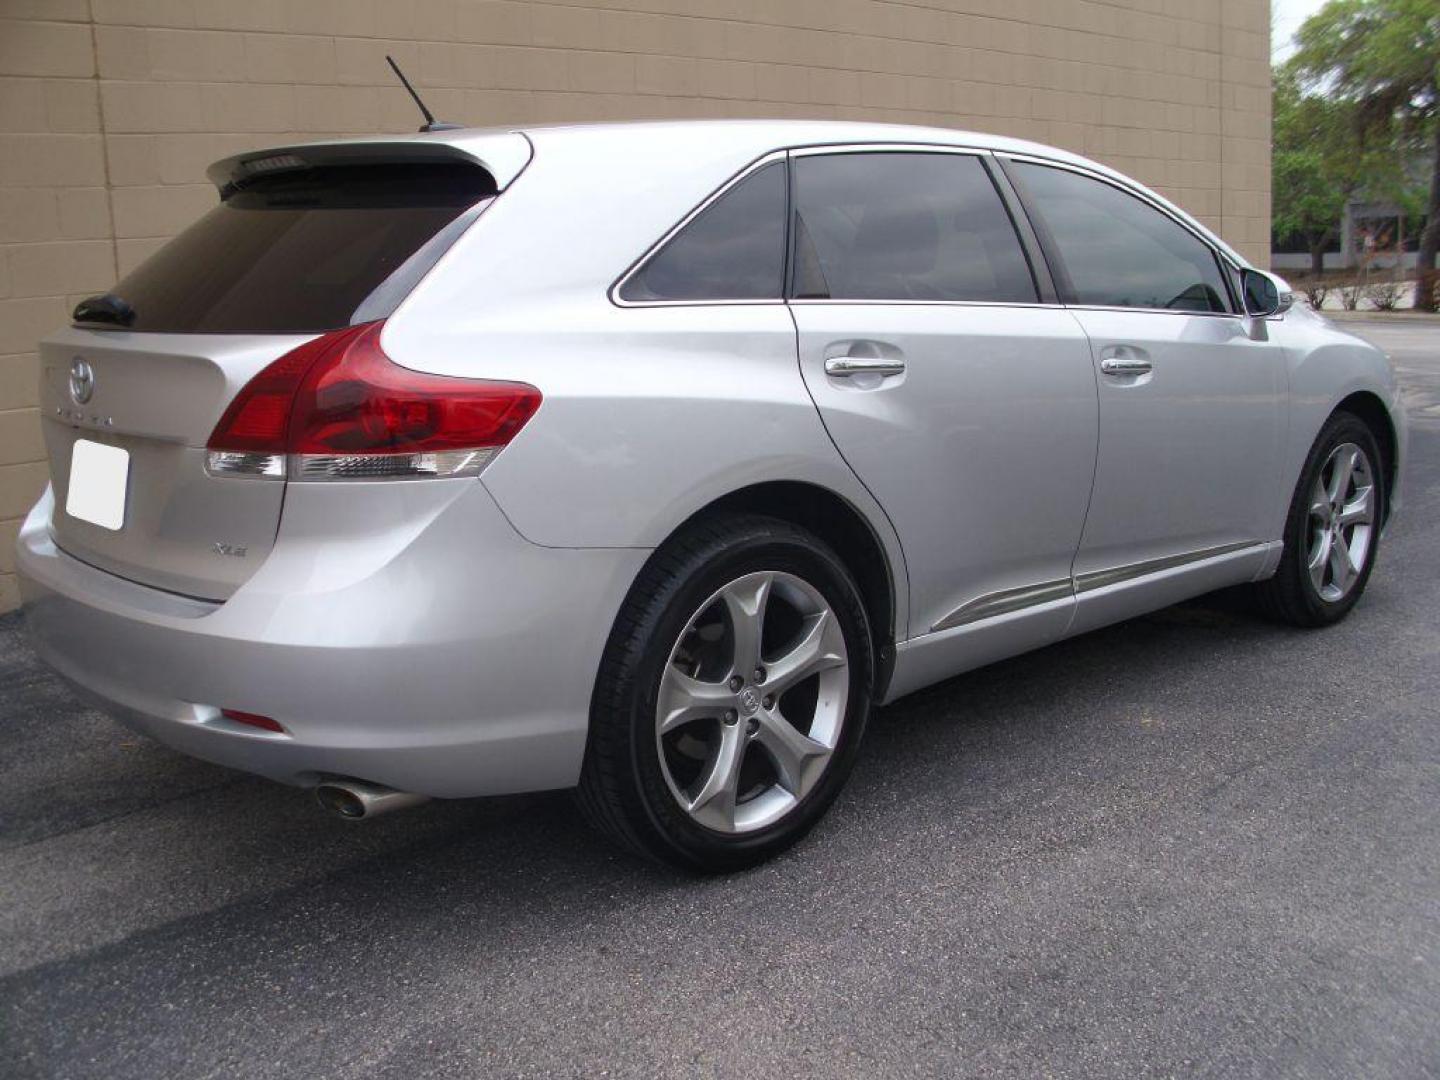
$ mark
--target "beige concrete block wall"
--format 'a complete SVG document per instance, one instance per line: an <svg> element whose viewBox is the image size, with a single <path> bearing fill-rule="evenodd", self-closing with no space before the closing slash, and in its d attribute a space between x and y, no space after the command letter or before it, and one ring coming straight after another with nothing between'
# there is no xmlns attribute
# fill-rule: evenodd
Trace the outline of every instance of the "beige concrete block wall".
<svg viewBox="0 0 1440 1080"><path fill-rule="evenodd" d="M415 128L418 116L382 61L393 52L439 116L475 125L631 118L757 116L842 117L963 127L1036 139L1090 155L1129 173L1180 202L1255 260L1265 260L1269 243L1269 0L774 0L64 0L0 0L0 612L16 604L12 536L46 476L36 407L35 339L64 322L75 301L112 283L214 201L202 169L222 154L284 141Z"/></svg>

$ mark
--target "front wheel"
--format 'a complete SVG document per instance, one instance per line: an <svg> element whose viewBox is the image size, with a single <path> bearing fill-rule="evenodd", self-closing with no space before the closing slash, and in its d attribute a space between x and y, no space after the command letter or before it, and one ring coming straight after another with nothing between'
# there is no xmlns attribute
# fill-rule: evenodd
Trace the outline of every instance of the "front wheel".
<svg viewBox="0 0 1440 1080"><path fill-rule="evenodd" d="M1385 507L1384 464L1374 435L1360 418L1341 411L1330 418L1313 445L1293 497L1286 525L1282 558L1274 577L1256 587L1262 609L1277 620L1304 627L1327 626L1346 616L1362 595L1375 563Z"/></svg>
<svg viewBox="0 0 1440 1080"><path fill-rule="evenodd" d="M581 806L599 830L641 855L690 870L713 872L739 869L770 857L800 838L828 808L850 770L867 719L873 680L872 647L865 610L852 575L831 549L812 534L781 520L746 515L718 519L687 530L654 554L633 587L607 645L592 705L591 729L579 792Z"/></svg>

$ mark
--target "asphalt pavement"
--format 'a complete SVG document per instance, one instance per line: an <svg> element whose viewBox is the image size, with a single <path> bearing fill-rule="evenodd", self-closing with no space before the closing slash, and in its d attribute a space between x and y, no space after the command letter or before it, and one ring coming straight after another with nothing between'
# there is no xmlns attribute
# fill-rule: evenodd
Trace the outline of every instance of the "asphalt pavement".
<svg viewBox="0 0 1440 1080"><path fill-rule="evenodd" d="M587 830L565 795L434 804L355 826L320 814L307 794L187 759L133 735L79 703L32 658L14 615L0 620L0 1075L8 1078L673 1076L1354 1077L1440 1077L1440 324L1379 319L1350 325L1394 352L1414 419L1404 512L1386 538L1367 596L1344 625L1308 634L1260 622L1231 596L1184 605L955 679L879 712L850 787L811 838L775 863L733 878L690 880L619 855Z"/></svg>

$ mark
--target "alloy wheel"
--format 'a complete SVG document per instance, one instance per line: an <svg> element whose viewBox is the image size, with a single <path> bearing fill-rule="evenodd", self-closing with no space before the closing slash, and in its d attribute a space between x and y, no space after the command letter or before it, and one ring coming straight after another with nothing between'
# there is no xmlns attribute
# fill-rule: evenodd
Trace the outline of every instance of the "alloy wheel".
<svg viewBox="0 0 1440 1080"><path fill-rule="evenodd" d="M661 766L670 791L693 821L707 829L730 834L753 832L780 820L815 788L839 743L848 701L850 676L847 647L838 616L817 589L796 575L775 570L745 574L717 590L691 616L670 654L660 681L655 724Z"/></svg>
<svg viewBox="0 0 1440 1080"><path fill-rule="evenodd" d="M1333 603L1343 600L1353 589L1361 577L1372 551L1377 499L1371 462L1363 449L1354 443L1346 441L1332 451L1317 477L1309 509L1310 539L1307 551L1307 568L1314 588L1322 600Z"/></svg>

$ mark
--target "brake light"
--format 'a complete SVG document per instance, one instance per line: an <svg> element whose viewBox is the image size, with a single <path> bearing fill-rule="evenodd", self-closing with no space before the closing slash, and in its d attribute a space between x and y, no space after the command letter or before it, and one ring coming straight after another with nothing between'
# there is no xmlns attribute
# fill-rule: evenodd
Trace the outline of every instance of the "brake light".
<svg viewBox="0 0 1440 1080"><path fill-rule="evenodd" d="M207 443L207 470L216 475L323 480L476 475L521 429L540 406L541 393L529 384L437 376L395 365L380 348L382 321L345 328L319 336L277 359L249 381L226 410Z"/></svg>

